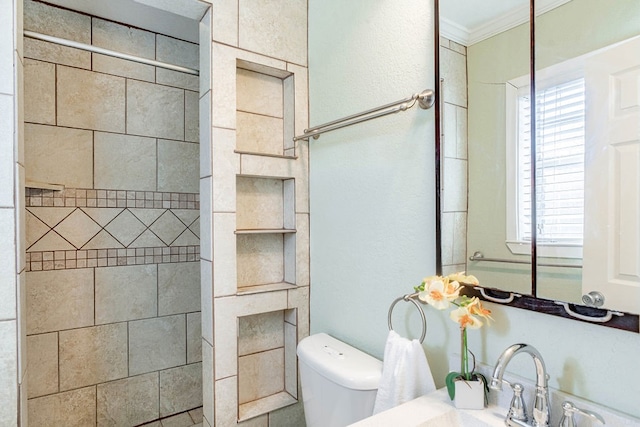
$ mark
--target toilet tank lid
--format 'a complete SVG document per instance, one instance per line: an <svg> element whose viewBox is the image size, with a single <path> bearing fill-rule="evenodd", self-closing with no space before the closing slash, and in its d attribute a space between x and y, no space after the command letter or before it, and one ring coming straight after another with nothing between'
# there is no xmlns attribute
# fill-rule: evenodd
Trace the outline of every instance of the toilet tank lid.
<svg viewBox="0 0 640 427"><path fill-rule="evenodd" d="M300 341L297 350L298 358L315 371L326 378L346 388L357 390L373 390L378 388L382 371L382 362L375 358L355 348L324 333L318 333L305 338Z"/></svg>

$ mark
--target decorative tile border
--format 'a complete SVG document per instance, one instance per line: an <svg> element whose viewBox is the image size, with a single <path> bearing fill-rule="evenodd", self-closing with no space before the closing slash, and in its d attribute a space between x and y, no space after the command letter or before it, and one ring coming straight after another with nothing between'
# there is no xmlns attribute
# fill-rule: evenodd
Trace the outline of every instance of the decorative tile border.
<svg viewBox="0 0 640 427"><path fill-rule="evenodd" d="M79 207L140 208L189 209L199 210L199 193L188 193L166 192L95 189L66 188L60 191L34 188L26 188L26 207L42 206L63 207Z"/></svg>
<svg viewBox="0 0 640 427"><path fill-rule="evenodd" d="M182 262L196 262L200 260L200 248L197 244L192 246L155 247L124 249L110 249L32 252L26 254L26 271L41 271L84 268L149 264L175 263Z"/></svg>

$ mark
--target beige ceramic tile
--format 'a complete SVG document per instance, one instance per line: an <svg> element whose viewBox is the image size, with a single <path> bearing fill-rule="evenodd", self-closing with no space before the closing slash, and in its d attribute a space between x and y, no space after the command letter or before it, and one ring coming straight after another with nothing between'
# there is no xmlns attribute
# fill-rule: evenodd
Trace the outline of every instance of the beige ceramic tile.
<svg viewBox="0 0 640 427"><path fill-rule="evenodd" d="M161 417L174 414L196 408L203 405L202 384L202 363L195 363L159 372L160 374L160 413Z"/></svg>
<svg viewBox="0 0 640 427"><path fill-rule="evenodd" d="M203 418L203 408L201 407L189 411L189 414L192 419L194 423L201 423Z"/></svg>
<svg viewBox="0 0 640 427"><path fill-rule="evenodd" d="M130 80L127 84L127 133L136 135L180 140L184 139L184 90L180 89L157 85L145 82Z"/></svg>
<svg viewBox="0 0 640 427"><path fill-rule="evenodd" d="M92 164L93 152L91 131L33 124L25 124L25 155L26 179L33 181L60 184L73 188L93 188L93 169Z"/></svg>
<svg viewBox="0 0 640 427"><path fill-rule="evenodd" d="M213 261L213 271L214 297L236 294L237 289L237 261L236 236L234 233L236 229L236 216L232 213L213 213L213 245L216 255Z"/></svg>
<svg viewBox="0 0 640 427"><path fill-rule="evenodd" d="M456 105L447 102L444 103L443 116L444 128L443 147L445 156L449 158L455 158L457 154L457 143L458 137L457 133L458 129L457 124L457 109Z"/></svg>
<svg viewBox="0 0 640 427"><path fill-rule="evenodd" d="M25 38L24 43L25 53L25 57L49 62L88 70L91 69L91 53L89 52L44 41L27 38Z"/></svg>
<svg viewBox="0 0 640 427"><path fill-rule="evenodd" d="M43 222L49 227L54 227L59 224L62 220L72 213L76 208L72 207L29 207L28 210L30 212Z"/></svg>
<svg viewBox="0 0 640 427"><path fill-rule="evenodd" d="M93 238L86 244L81 249L97 249L120 248L124 248L124 246L110 235L106 230L102 230ZM33 248L34 251L36 247L41 242L38 242Z"/></svg>
<svg viewBox="0 0 640 427"><path fill-rule="evenodd" d="M186 322L185 315L177 315L129 322L129 374L134 375L177 366L186 363Z"/></svg>
<svg viewBox="0 0 640 427"><path fill-rule="evenodd" d="M127 247L146 230L145 224L141 221L132 213L128 210L124 210L107 225L105 229L122 244Z"/></svg>
<svg viewBox="0 0 640 427"><path fill-rule="evenodd" d="M205 260L200 260L201 272L201 312L202 336L209 344L213 344L213 291L212 262Z"/></svg>
<svg viewBox="0 0 640 427"><path fill-rule="evenodd" d="M75 328L93 325L94 317L94 294L93 271L89 269L79 269L75 270L61 270L42 272L27 272L27 308L29 315L27 319L27 334L33 334Z"/></svg>
<svg viewBox="0 0 640 427"><path fill-rule="evenodd" d="M199 25L199 60L200 64L199 87L199 95L202 96L211 90L211 64L212 36L211 32L212 26L212 9L210 8L201 19Z"/></svg>
<svg viewBox="0 0 640 427"><path fill-rule="evenodd" d="M266 176L282 178L292 178L297 171L298 166L296 165L294 160L285 160L278 158L274 158L245 154L241 155L241 175L247 175Z"/></svg>
<svg viewBox="0 0 640 427"><path fill-rule="evenodd" d="M181 313L186 313L199 311L201 306L200 289L200 267L198 262L184 262L182 263L158 264L158 315L162 316Z"/></svg>
<svg viewBox="0 0 640 427"><path fill-rule="evenodd" d="M453 256L454 234L453 230L455 221L455 212L443 212L441 218L441 231L442 235L441 244L441 252L442 262L445 266L453 263Z"/></svg>
<svg viewBox="0 0 640 427"><path fill-rule="evenodd" d="M29 247L48 232L50 229L47 225L30 212L26 211L25 219L26 223L26 247Z"/></svg>
<svg viewBox="0 0 640 427"><path fill-rule="evenodd" d="M158 142L158 191L171 192L188 192L197 193L199 184L199 144L165 140L160 139Z"/></svg>
<svg viewBox="0 0 640 427"><path fill-rule="evenodd" d="M128 107L125 100L125 78L62 66L57 66L57 122L59 126L72 127L95 130L125 133L125 111Z"/></svg>
<svg viewBox="0 0 640 427"><path fill-rule="evenodd" d="M294 91L295 123L294 130L295 136L304 133L304 129L309 128L309 106L308 83L308 68L289 63L287 66L287 70L293 73ZM309 144L299 140L297 144Z"/></svg>
<svg viewBox="0 0 640 427"><path fill-rule="evenodd" d="M165 418L161 420L162 427L189 427L193 426L193 422L189 414L187 412L181 413L176 415Z"/></svg>
<svg viewBox="0 0 640 427"><path fill-rule="evenodd" d="M156 67L156 82L163 85L186 89L190 91L197 91L199 88L199 80L198 76L192 74Z"/></svg>
<svg viewBox="0 0 640 427"><path fill-rule="evenodd" d="M213 237L212 218L213 214L212 205L212 178L210 177L200 179L200 210L201 214L200 227L200 234L201 242L200 253L201 259L212 261L212 247ZM235 220L232 228L235 230Z"/></svg>
<svg viewBox="0 0 640 427"><path fill-rule="evenodd" d="M292 405L286 407L269 413L269 425L286 426L301 426L305 425L305 420L303 403L299 401L299 403Z"/></svg>
<svg viewBox="0 0 640 427"><path fill-rule="evenodd" d="M117 323L115 324L105 325L60 332L59 342L60 390L67 390L121 378L127 377L127 323Z"/></svg>
<svg viewBox="0 0 640 427"><path fill-rule="evenodd" d="M237 149L241 151L264 154L283 155L284 151L283 146L283 119L277 118L238 111L236 120L237 130L236 141Z"/></svg>
<svg viewBox="0 0 640 427"><path fill-rule="evenodd" d="M200 311L196 313L191 313L187 314L187 363L194 363L202 361L202 347L201 316Z"/></svg>
<svg viewBox="0 0 640 427"><path fill-rule="evenodd" d="M237 89L237 109L244 112L252 113L281 118L283 117L283 79L258 72L238 68L236 85Z"/></svg>
<svg viewBox="0 0 640 427"><path fill-rule="evenodd" d="M235 211L236 207L236 176L240 171L240 155L234 152L236 145L236 134L234 130L224 129L214 127L212 130L212 150L213 178L214 182L213 191L213 210L216 212L228 212Z"/></svg>
<svg viewBox="0 0 640 427"><path fill-rule="evenodd" d="M199 48L198 44L188 42L158 34L156 37L156 60L169 63L185 67L198 69L199 65Z"/></svg>
<svg viewBox="0 0 640 427"><path fill-rule="evenodd" d="M238 287L241 287L280 282L284 281L284 272L283 235L279 234L256 234L252 235L237 235L237 281Z"/></svg>
<svg viewBox="0 0 640 427"><path fill-rule="evenodd" d="M213 347L207 342L203 340L203 373L202 371L203 379L203 417L205 421L214 419L214 386L215 382L213 368Z"/></svg>
<svg viewBox="0 0 640 427"><path fill-rule="evenodd" d="M156 70L153 66L104 55L93 53L92 56L92 69L95 71L122 77L151 82L155 82L155 74Z"/></svg>
<svg viewBox="0 0 640 427"><path fill-rule="evenodd" d="M254 354L239 357L238 364L238 381L239 387L238 391L240 404L250 402L279 392L284 389L284 348L276 349Z"/></svg>
<svg viewBox="0 0 640 427"><path fill-rule="evenodd" d="M211 102L211 92L208 92L199 99L199 124L203 124L199 128L199 140L200 152L199 156L200 162L199 172L201 178L211 176L212 172L211 141L212 137L211 118L210 104Z"/></svg>
<svg viewBox="0 0 640 427"><path fill-rule="evenodd" d="M16 341L17 335L17 327L15 319L9 321L0 321L0 365L3 369L0 373L0 398L3 403L0 407L0 420L10 420L7 425L15 425L14 421L18 412L18 384L17 380L18 376L17 368L18 368Z"/></svg>
<svg viewBox="0 0 640 427"><path fill-rule="evenodd" d="M457 119L457 157L461 159L467 159L468 155L468 128L467 109L462 107L457 107L456 111Z"/></svg>
<svg viewBox="0 0 640 427"><path fill-rule="evenodd" d="M135 136L96 132L94 137L95 141L95 154L94 158L95 168L95 187L120 190L156 191L156 139Z"/></svg>
<svg viewBox="0 0 640 427"><path fill-rule="evenodd" d="M309 318L310 320L309 311L309 287L300 287L288 291L288 307L291 309L296 309L295 313L296 317L294 322L290 321L293 319L287 319L288 322L297 325L298 341L309 335ZM288 310L286 313L294 314L293 310Z"/></svg>
<svg viewBox="0 0 640 427"><path fill-rule="evenodd" d="M238 0L212 0L213 8L211 9L221 12L213 14L213 40L219 42L233 46L237 46L238 42Z"/></svg>
<svg viewBox="0 0 640 427"><path fill-rule="evenodd" d="M267 0L253 1L239 0L239 47L251 51L278 58L301 65L307 65L307 0L288 1L285 8L282 3Z"/></svg>
<svg viewBox="0 0 640 427"><path fill-rule="evenodd" d="M236 129L236 60L239 50L214 42L212 49L212 97L211 108L212 126L229 129Z"/></svg>
<svg viewBox="0 0 640 427"><path fill-rule="evenodd" d="M454 220L453 239L453 264L464 264L467 258L466 253L466 234L467 214L464 212L456 212Z"/></svg>
<svg viewBox="0 0 640 427"><path fill-rule="evenodd" d="M87 15L82 14L65 9L59 8L43 3L31 0L24 0L24 29L66 39L68 39L87 44L91 44L91 18Z"/></svg>
<svg viewBox="0 0 640 427"><path fill-rule="evenodd" d="M238 411L237 387L238 381L237 376L232 376L215 381L215 395L219 397L215 399L215 408L214 412L215 418L214 425L230 426L236 424ZM222 395L225 398L220 398Z"/></svg>
<svg viewBox="0 0 640 427"><path fill-rule="evenodd" d="M278 179L261 178L251 177L243 177L239 176L236 181L237 225L237 229L251 229L270 228L279 229L284 227L284 194L283 181Z"/></svg>
<svg viewBox="0 0 640 427"><path fill-rule="evenodd" d="M55 124L55 101L56 97L55 88L55 65L50 63L28 59L25 59L24 70L24 85L25 121L29 122L45 124Z"/></svg>
<svg viewBox="0 0 640 427"><path fill-rule="evenodd" d="M187 228L185 224L180 221L171 211L168 210L150 226L150 230L154 232L160 239L168 245L170 244Z"/></svg>
<svg viewBox="0 0 640 427"><path fill-rule="evenodd" d="M97 385L97 426L133 426L159 418L159 377L158 372L132 377Z"/></svg>
<svg viewBox="0 0 640 427"><path fill-rule="evenodd" d="M30 251L49 251L72 250L77 249L57 233L52 230L45 234L45 235L29 248Z"/></svg>
<svg viewBox="0 0 640 427"><path fill-rule="evenodd" d="M100 324L134 320L153 317L157 315L157 267L154 263L150 265L130 266L95 268L95 314L96 324Z"/></svg>
<svg viewBox="0 0 640 427"><path fill-rule="evenodd" d="M185 141L199 143L199 96L198 92L189 91L185 91ZM203 123L207 124L208 120Z"/></svg>
<svg viewBox="0 0 640 427"><path fill-rule="evenodd" d="M27 353L29 370L28 381L28 397L31 398L58 392L58 333L49 333L47 334L27 336Z"/></svg>
<svg viewBox="0 0 640 427"><path fill-rule="evenodd" d="M241 317L238 320L238 355L243 356L284 346L284 323L282 311L269 312Z"/></svg>
<svg viewBox="0 0 640 427"><path fill-rule="evenodd" d="M96 46L150 59L155 59L155 34L151 32L142 30L102 19L94 17L92 19L92 44Z"/></svg>
<svg viewBox="0 0 640 427"><path fill-rule="evenodd" d="M467 79L466 72L466 60L465 56L448 49L440 49L441 55L441 73L445 80L443 87L443 97L444 101L450 103L463 107L467 107L467 98L466 83Z"/></svg>
<svg viewBox="0 0 640 427"><path fill-rule="evenodd" d="M297 396L298 383L297 370L297 357L296 353L298 340L297 339L297 327L289 323L285 323L284 326L285 343L284 348L284 378L285 390L290 394L295 397Z"/></svg>
<svg viewBox="0 0 640 427"><path fill-rule="evenodd" d="M93 386L57 394L41 397L29 400L28 405L28 417L29 425L36 426L50 426L83 427L96 425L96 388Z"/></svg>
<svg viewBox="0 0 640 427"><path fill-rule="evenodd" d="M97 234L101 229L101 227L80 209L76 209L53 229L77 248L81 247Z"/></svg>
<svg viewBox="0 0 640 427"><path fill-rule="evenodd" d="M467 161L456 159L445 159L444 166L445 181L448 185L444 188L443 195L443 207L444 211L467 211Z"/></svg>
<svg viewBox="0 0 640 427"><path fill-rule="evenodd" d="M296 214L296 229L297 231L295 236L296 240L296 280L295 284L299 286L308 286L310 282L310 239L309 214Z"/></svg>
<svg viewBox="0 0 640 427"><path fill-rule="evenodd" d="M237 322L236 305L238 297L233 296L229 297L214 298L214 328L215 367L214 371L216 380L237 374Z"/></svg>

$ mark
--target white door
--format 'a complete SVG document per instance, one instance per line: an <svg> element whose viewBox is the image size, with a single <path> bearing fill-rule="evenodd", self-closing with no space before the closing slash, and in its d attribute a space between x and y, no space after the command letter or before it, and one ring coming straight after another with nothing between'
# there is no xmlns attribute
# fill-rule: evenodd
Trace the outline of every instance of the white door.
<svg viewBox="0 0 640 427"><path fill-rule="evenodd" d="M640 37L635 37L598 53L588 58L585 64L586 108L585 205L583 276L583 294L593 291L599 291L605 296L605 308L636 313L640 312Z"/></svg>

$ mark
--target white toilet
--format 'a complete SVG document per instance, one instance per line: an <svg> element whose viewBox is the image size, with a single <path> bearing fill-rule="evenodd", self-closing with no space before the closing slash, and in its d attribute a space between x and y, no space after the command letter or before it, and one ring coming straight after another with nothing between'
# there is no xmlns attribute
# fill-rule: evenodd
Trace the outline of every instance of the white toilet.
<svg viewBox="0 0 640 427"><path fill-rule="evenodd" d="M299 344L297 350L301 380L303 402L307 427L343 427L372 415L378 386L382 371L382 362L351 346L324 333L319 333L303 339Z"/></svg>

